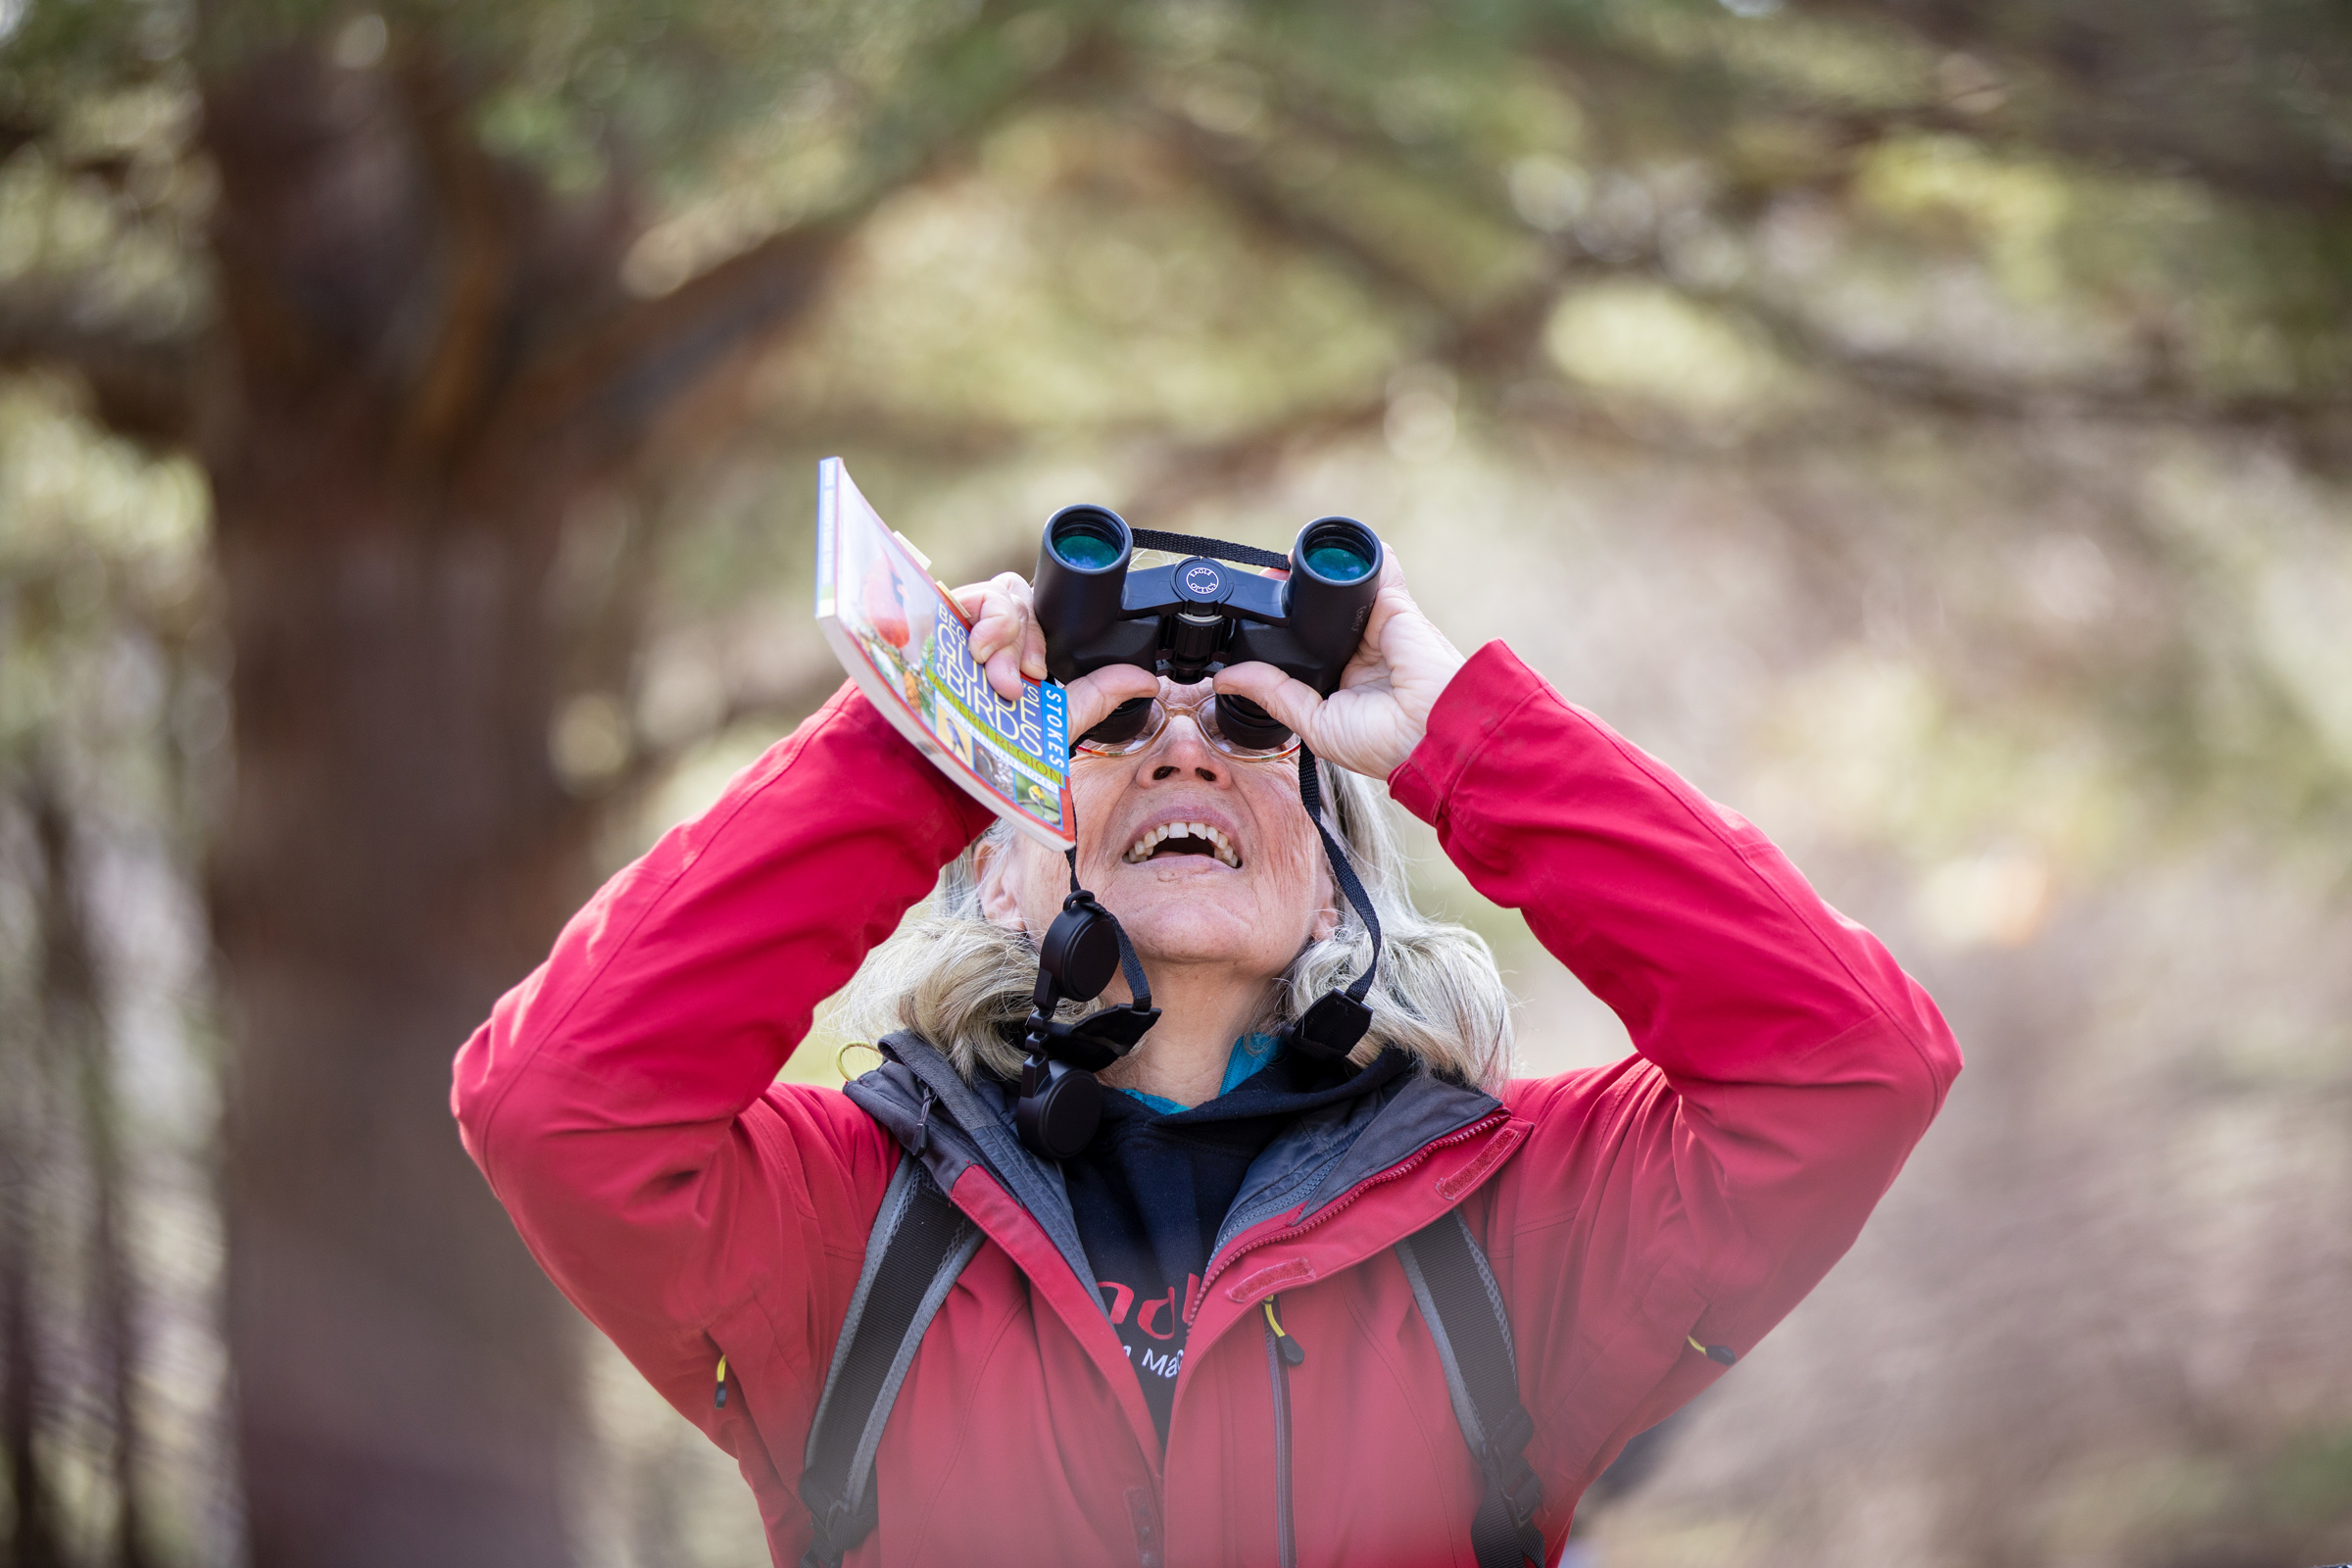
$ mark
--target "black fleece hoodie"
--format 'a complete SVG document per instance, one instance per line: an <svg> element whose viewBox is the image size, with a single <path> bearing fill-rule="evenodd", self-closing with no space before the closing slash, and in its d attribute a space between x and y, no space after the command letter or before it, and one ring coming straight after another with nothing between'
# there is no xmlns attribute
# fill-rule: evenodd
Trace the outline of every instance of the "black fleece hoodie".
<svg viewBox="0 0 2352 1568"><path fill-rule="evenodd" d="M1188 1334L1190 1308L1224 1219L1252 1162L1293 1119L1322 1106L1375 1093L1410 1070L1410 1057L1393 1048L1362 1070L1345 1076L1295 1052L1280 1051L1268 1065L1199 1106L1166 1113L1124 1092L1105 1095L1102 1125L1087 1149L1061 1166L1079 1235L1111 1317L1163 1440L1168 1430L1175 1383Z"/></svg>

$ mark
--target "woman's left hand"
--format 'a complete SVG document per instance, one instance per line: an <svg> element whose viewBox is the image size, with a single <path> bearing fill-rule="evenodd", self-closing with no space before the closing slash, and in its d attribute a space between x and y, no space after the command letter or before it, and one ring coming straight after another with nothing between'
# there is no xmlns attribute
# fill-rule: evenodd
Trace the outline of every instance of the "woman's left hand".
<svg viewBox="0 0 2352 1568"><path fill-rule="evenodd" d="M1377 597L1357 651L1345 668L1339 686L1328 699L1270 664L1254 662L1227 667L1214 677L1215 690L1252 700L1302 737L1317 757L1367 776L1386 778L1408 758L1424 736L1430 711L1465 659L1419 609L1405 587L1401 566L1393 549L1387 551Z"/></svg>
<svg viewBox="0 0 2352 1568"><path fill-rule="evenodd" d="M1045 636L1035 617L1031 585L1016 573L1004 572L987 582L954 589L953 597L972 622L969 650L1000 699L1009 704L1020 699L1023 679L1042 681L1047 678ZM1065 706L1070 736L1082 736L1126 700L1156 695L1159 683L1152 673L1128 665L1111 665L1076 679L1065 686Z"/></svg>

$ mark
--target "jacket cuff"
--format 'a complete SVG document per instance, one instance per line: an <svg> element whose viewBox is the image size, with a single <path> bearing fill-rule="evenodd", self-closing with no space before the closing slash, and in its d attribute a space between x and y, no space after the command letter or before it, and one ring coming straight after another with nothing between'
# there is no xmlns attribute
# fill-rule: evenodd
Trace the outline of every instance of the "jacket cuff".
<svg viewBox="0 0 2352 1568"><path fill-rule="evenodd" d="M1457 782L1495 732L1526 703L1546 694L1565 704L1543 678L1523 664L1501 640L1494 640L1481 647L1446 685L1432 710L1423 741L1387 780L1393 799L1423 821L1436 825Z"/></svg>

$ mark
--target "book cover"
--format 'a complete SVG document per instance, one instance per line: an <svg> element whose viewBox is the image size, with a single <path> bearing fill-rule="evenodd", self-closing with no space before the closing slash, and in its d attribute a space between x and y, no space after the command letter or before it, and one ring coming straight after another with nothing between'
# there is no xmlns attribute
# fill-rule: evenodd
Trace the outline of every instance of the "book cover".
<svg viewBox="0 0 2352 1568"><path fill-rule="evenodd" d="M1069 747L1064 693L1058 683L1024 681L1020 702L1008 705L998 698L969 653L969 624L946 589L930 576L927 558L883 521L853 483L840 458L826 458L819 465L816 589L817 621L840 662L871 703L947 775L1028 836L1061 851L1075 844L1067 776Z"/></svg>

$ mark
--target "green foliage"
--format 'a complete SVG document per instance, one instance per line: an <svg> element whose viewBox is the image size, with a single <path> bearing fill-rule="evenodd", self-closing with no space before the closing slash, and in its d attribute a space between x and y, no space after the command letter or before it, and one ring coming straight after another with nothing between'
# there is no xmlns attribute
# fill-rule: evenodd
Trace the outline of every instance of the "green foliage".
<svg viewBox="0 0 2352 1568"><path fill-rule="evenodd" d="M118 808L133 817L173 808L173 792L158 774L153 738L172 734L172 654L206 627L210 612L207 509L201 478L185 458L159 464L129 444L93 430L76 416L66 390L51 383L0 385L0 766L22 766L43 748L80 753L71 766L132 791ZM205 738L215 753L225 739L215 716Z"/></svg>
<svg viewBox="0 0 2352 1568"><path fill-rule="evenodd" d="M15 0L0 9L0 132L8 149L44 131L77 100L167 74L191 42L194 11L182 0Z"/></svg>

